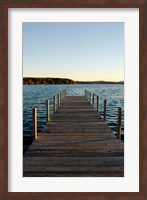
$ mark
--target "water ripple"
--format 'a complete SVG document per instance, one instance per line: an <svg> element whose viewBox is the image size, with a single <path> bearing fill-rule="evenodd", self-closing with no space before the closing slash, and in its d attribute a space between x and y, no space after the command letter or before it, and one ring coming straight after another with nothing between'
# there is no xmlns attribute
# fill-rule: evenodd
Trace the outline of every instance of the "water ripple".
<svg viewBox="0 0 147 200"><path fill-rule="evenodd" d="M35 105L38 109L38 131L42 131L41 130L46 123L46 100L50 100L50 108L51 116L53 116L53 96L65 89L67 90L67 95L72 95L79 96L84 95L84 93L85 89L86 89L95 94L95 102L94 106L96 107L96 97L98 94L99 98L99 113L102 117L103 115L104 103L104 99L107 99L107 118L106 116L108 126L110 126L113 131L116 132L117 130L117 119L118 107L124 107L124 85L120 84L111 84L107 85L103 84L78 84L74 85L24 85L23 88L23 138L24 150L28 148L32 141L33 137L32 114L32 110ZM122 113L122 132L124 132L124 113Z"/></svg>

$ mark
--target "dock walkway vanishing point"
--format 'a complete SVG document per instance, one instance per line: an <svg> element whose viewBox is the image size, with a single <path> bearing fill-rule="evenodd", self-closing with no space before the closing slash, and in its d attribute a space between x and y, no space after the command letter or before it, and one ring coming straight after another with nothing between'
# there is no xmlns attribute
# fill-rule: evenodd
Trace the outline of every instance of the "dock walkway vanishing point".
<svg viewBox="0 0 147 200"><path fill-rule="evenodd" d="M48 106L47 112L47 124L37 136L37 128L35 123L34 125L35 139L24 155L23 162L23 176L26 177L120 177L124 176L124 146L118 138L106 124L105 120L98 115L98 101L96 110L89 101L91 101L91 93L85 90L85 96L66 96L64 91L58 97L58 109L56 109L56 99L54 96L54 116L50 119ZM35 114L34 119L38 118ZM49 100L47 104L49 106Z"/></svg>

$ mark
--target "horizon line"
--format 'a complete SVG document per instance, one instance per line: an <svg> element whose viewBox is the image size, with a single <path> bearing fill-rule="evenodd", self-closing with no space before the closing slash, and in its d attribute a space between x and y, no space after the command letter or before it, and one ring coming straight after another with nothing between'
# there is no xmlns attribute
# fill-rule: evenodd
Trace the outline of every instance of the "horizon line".
<svg viewBox="0 0 147 200"><path fill-rule="evenodd" d="M22 78L49 78L62 79L67 79L77 82L95 82L99 81L110 82L124 82L124 80L117 80L119 81L111 80L75 80L70 78L64 77L60 78L62 77L46 77L42 76L44 77L37 76L39 77L34 76L36 77L32 76L26 76Z"/></svg>

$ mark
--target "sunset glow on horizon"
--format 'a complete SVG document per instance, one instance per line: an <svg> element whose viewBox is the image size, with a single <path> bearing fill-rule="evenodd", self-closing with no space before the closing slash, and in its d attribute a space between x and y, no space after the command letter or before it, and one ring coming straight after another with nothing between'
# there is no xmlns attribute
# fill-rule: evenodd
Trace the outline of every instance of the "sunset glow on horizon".
<svg viewBox="0 0 147 200"><path fill-rule="evenodd" d="M23 77L45 77L64 78L68 78L77 81L123 81L124 79L124 36L124 23L82 23L78 22L74 23L30 23L24 22L23 25Z"/></svg>

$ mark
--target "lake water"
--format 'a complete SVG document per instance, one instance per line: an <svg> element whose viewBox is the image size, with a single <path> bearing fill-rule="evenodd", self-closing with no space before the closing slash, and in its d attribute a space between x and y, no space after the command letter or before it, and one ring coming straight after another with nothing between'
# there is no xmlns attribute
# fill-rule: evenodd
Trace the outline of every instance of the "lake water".
<svg viewBox="0 0 147 200"><path fill-rule="evenodd" d="M53 114L53 96L56 95L64 89L66 89L67 93L67 95L75 95L80 96L85 94L85 89L99 96L99 111L100 115L103 115L103 104L104 99L107 99L107 114L106 118L108 126L110 126L113 131L113 132L117 132L117 119L118 107L120 107L124 108L124 85L122 84L77 84L73 85L23 85L23 141L24 151L27 149L32 142L33 134L32 110L35 105L38 109L38 132L45 126L46 122L46 100L50 99L50 107L51 117ZM124 113L122 113L122 134L124 131ZM96 99L95 101L95 108L96 106Z"/></svg>

